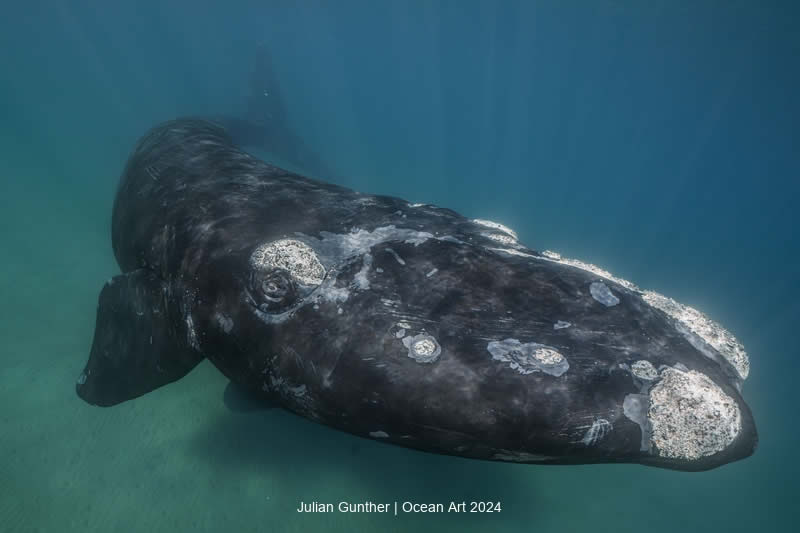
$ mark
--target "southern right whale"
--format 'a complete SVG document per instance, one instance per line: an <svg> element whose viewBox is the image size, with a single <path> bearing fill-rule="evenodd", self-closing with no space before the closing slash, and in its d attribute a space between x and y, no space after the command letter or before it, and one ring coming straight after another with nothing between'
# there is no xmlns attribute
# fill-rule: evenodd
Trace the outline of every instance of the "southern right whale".
<svg viewBox="0 0 800 533"><path fill-rule="evenodd" d="M630 462L683 470L709 469L751 455L758 441L754 420L739 390L750 369L747 354L733 335L700 312L614 276L595 266L522 245L513 231L495 222L468 219L448 209L362 193L304 177L258 160L238 147L221 124L197 119L181 119L158 125L141 139L126 164L115 199L112 222L112 246L122 273L106 283L100 294L95 333L89 359L77 382L77 394L90 404L110 407L181 378L206 357L236 385L302 416L360 436L420 450L480 459L545 464Z"/></svg>

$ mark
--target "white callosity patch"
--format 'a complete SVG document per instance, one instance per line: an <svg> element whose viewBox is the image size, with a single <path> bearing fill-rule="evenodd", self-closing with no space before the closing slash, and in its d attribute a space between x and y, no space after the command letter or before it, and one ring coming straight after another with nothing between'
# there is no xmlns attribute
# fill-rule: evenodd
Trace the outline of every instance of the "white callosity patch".
<svg viewBox="0 0 800 533"><path fill-rule="evenodd" d="M547 250L542 252L540 258L579 268L615 283L640 295L646 303L668 314L690 331L693 335L689 335L681 331L693 345L714 360L714 354L707 353L703 346L697 346L693 334L703 342L718 352L735 368L741 379L746 379L749 373L749 360L743 345L728 331L701 312L693 308L679 303L672 299L653 291L644 291L634 284L626 280L616 277L609 272L592 264L573 259L565 258L556 252ZM515 251L506 250L507 254Z"/></svg>
<svg viewBox="0 0 800 533"><path fill-rule="evenodd" d="M743 346L732 334L701 312L679 303L672 299L652 291L645 291L642 296L647 303L660 310L682 323L691 331L716 350L735 368L741 378L745 379L749 373L749 360Z"/></svg>
<svg viewBox="0 0 800 533"><path fill-rule="evenodd" d="M314 250L306 244L300 241L292 239L282 239L260 245L253 253L251 257L251 263L254 268L261 270L268 270L279 268L286 270L299 282L306 285L319 285L323 281L325 274L325 269L320 262Z"/></svg>
<svg viewBox="0 0 800 533"><path fill-rule="evenodd" d="M413 344L413 350L417 355L422 356L428 357L433 354L436 349L436 344L432 340L428 339L423 339L418 341Z"/></svg>
<svg viewBox="0 0 800 533"><path fill-rule="evenodd" d="M512 230L506 226L492 221L480 219L473 219L472 223L491 229L493 231L480 231L481 236L506 246L510 247L510 249L502 248L489 248L490 250L509 253L514 253L517 248L521 248L521 245L519 244L517 234ZM518 255L530 255L519 252Z"/></svg>
<svg viewBox="0 0 800 533"><path fill-rule="evenodd" d="M553 325L553 329L557 329L555 330L568 328L572 325L570 324L572 323L560 320Z"/></svg>
<svg viewBox="0 0 800 533"><path fill-rule="evenodd" d="M525 375L540 371L557 377L568 371L569 365L565 357L554 348L536 343L522 343L516 339L507 339L500 341L490 341L486 348L495 360L509 363L509 367Z"/></svg>
<svg viewBox="0 0 800 533"><path fill-rule="evenodd" d="M506 234L512 238L515 243L518 238L516 232L504 225L499 223L488 220L482 219L473 219L472 222L479 225L496 230L502 232Z"/></svg>
<svg viewBox="0 0 800 533"><path fill-rule="evenodd" d="M532 259L538 259L538 257L534 255L528 253L522 252L516 249L494 248L490 248L488 249L497 252L505 253L509 255L524 257Z"/></svg>
<svg viewBox="0 0 800 533"><path fill-rule="evenodd" d="M542 257L548 260L575 267L589 272L618 284L627 289L634 291L639 291L638 287L634 284L626 280L616 277L609 272L597 266L590 263L586 263L579 260L562 257L559 253L548 250L541 253Z"/></svg>
<svg viewBox="0 0 800 533"><path fill-rule="evenodd" d="M377 431L373 431L369 433L370 437L377 438L387 438L390 436L384 431L379 430Z"/></svg>
<svg viewBox="0 0 800 533"><path fill-rule="evenodd" d="M256 312L263 321L270 323L280 323L290 318L298 308L310 302L318 306L320 300L338 304L348 300L352 289L361 289L368 288L369 281L366 275L372 263L372 256L368 253L373 246L390 241L399 241L416 246L432 238L438 238L429 233L389 225L376 228L372 231L357 229L345 234L337 234L324 231L320 233L320 239L297 233L297 239L285 239L261 245L253 254L251 258L252 265L257 268L267 268L278 266L285 268L300 282L309 285L316 285L313 293L309 297L299 300L291 309L279 314L268 314L257 310ZM363 256L362 268L353 281L352 286L337 286L336 270L358 256ZM395 256L402 265L406 263L395 252ZM383 272L380 268L375 272Z"/></svg>
<svg viewBox="0 0 800 533"><path fill-rule="evenodd" d="M408 356L417 362L422 363L433 363L438 359L441 353L441 348L435 338L424 333L413 336L406 336L402 338L402 342L408 350Z"/></svg>
<svg viewBox="0 0 800 533"><path fill-rule="evenodd" d="M723 390L705 375L693 370L686 372L667 367L662 373L662 379L650 390L648 417L652 430L652 442L660 456L694 460L720 452L732 443L741 430L741 415L735 400L725 394Z"/></svg>
<svg viewBox="0 0 800 533"><path fill-rule="evenodd" d="M590 292L593 298L600 303L608 307L611 307L619 304L619 298L613 294L605 283L599 282L592 282L590 285Z"/></svg>
<svg viewBox="0 0 800 533"><path fill-rule="evenodd" d="M659 376L657 369L648 360L636 360L631 366L631 372L636 377L648 381L654 380Z"/></svg>
<svg viewBox="0 0 800 533"><path fill-rule="evenodd" d="M480 234L483 236L498 242L502 244L511 245L517 245L517 240L513 237L503 233L485 233Z"/></svg>
<svg viewBox="0 0 800 533"><path fill-rule="evenodd" d="M586 432L581 442L587 446L590 446L595 444L604 438L613 428L612 424L607 419L600 418L595 420L591 426Z"/></svg>
<svg viewBox="0 0 800 533"><path fill-rule="evenodd" d="M534 357L538 360L544 364L551 365L559 364L564 360L563 356L554 349L547 347L538 347L534 352Z"/></svg>

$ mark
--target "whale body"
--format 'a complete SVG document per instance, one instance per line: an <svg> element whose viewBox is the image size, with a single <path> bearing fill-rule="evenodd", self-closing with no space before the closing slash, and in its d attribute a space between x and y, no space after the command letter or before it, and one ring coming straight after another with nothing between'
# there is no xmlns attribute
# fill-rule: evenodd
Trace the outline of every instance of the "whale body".
<svg viewBox="0 0 800 533"><path fill-rule="evenodd" d="M318 422L363 437L430 452L480 459L542 464L635 463L684 470L705 470L749 456L757 446L754 419L739 390L750 369L747 354L734 336L700 312L614 276L592 265L523 246L512 230L492 221L468 219L448 209L366 194L297 175L257 159L235 145L222 125L200 119L179 119L156 126L139 141L122 174L113 209L112 248L122 273L107 282L100 293L95 334L89 359L77 382L77 394L91 405L109 406L130 400L183 377L203 359L208 359L233 383L254 396Z"/></svg>

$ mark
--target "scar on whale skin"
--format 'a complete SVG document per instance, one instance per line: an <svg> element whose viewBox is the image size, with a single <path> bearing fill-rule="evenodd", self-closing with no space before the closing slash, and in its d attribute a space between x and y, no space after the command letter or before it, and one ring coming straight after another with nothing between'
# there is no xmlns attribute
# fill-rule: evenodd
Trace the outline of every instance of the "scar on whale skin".
<svg viewBox="0 0 800 533"><path fill-rule="evenodd" d="M647 417L647 405L648 397L643 394L627 394L623 401L623 413L629 419L640 426L641 434L640 451L649 451L651 447L650 441L651 427Z"/></svg>
<svg viewBox="0 0 800 533"><path fill-rule="evenodd" d="M509 245L517 245L517 240L509 235L501 233L490 233L482 233L483 236L502 244Z"/></svg>
<svg viewBox="0 0 800 533"><path fill-rule="evenodd" d="M599 418L593 422L591 426L587 431L581 441L585 446L592 446L604 438L613 428L612 424L607 419Z"/></svg>
<svg viewBox="0 0 800 533"><path fill-rule="evenodd" d="M515 242L519 239L515 231L508 227L502 224L493 221L482 219L473 219L472 222L474 223L506 234Z"/></svg>
<svg viewBox="0 0 800 533"><path fill-rule="evenodd" d="M400 265L405 266L406 262L402 259L396 251L390 248L385 248L385 251L391 254L396 260Z"/></svg>
<svg viewBox="0 0 800 533"><path fill-rule="evenodd" d="M609 288L603 282L593 282L590 286L590 292L593 298L600 303L608 307L611 307L619 304L619 298L613 294Z"/></svg>
<svg viewBox="0 0 800 533"><path fill-rule="evenodd" d="M524 344L516 339L506 339L502 341L492 341L488 343L487 349L495 360L507 362L511 368L522 374L529 374L539 371L558 377L565 373L569 368L569 364L565 357L552 347L532 342Z"/></svg>

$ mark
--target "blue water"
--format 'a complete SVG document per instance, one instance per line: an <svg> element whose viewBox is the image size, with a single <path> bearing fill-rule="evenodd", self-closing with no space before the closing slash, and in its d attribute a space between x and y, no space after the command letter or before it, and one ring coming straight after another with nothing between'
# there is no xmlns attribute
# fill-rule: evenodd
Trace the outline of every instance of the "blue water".
<svg viewBox="0 0 800 533"><path fill-rule="evenodd" d="M795 2L572 1L180 2L34 1L3 6L0 29L0 531L511 531L564 532L789 531L796 528L800 477L797 454L800 291L797 202L800 186L797 127L800 117L800 10ZM156 122L179 116L243 113L255 42L269 45L294 128L336 173L332 180L351 188L445 206L469 216L498 220L514 228L525 244L585 260L704 311L736 334L751 354L752 371L743 391L757 422L761 444L752 458L704 473L683 473L636 466L543 467L479 462L417 453L345 435L276 410L246 415L228 412L221 401L225 380L207 362L173 385L111 409L90 408L73 393L91 344L98 290L117 270L110 247L109 220L116 182L134 141ZM503 511L494 514L300 515L293 511L300 501L500 501Z"/></svg>

